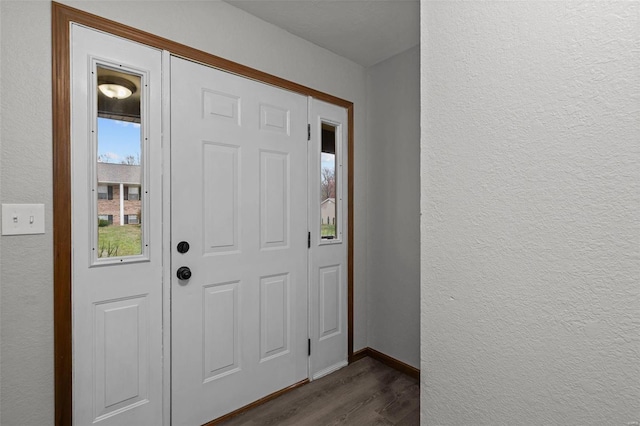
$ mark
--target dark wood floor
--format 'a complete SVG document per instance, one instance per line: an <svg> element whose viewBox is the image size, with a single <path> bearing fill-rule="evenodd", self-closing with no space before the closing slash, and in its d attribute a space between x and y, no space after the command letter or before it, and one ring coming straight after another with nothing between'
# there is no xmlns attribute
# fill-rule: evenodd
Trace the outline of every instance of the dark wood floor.
<svg viewBox="0 0 640 426"><path fill-rule="evenodd" d="M417 380L395 370L367 356L336 372L291 391L273 400L221 423L225 426L289 425L312 426L341 425L419 425L419 384Z"/></svg>

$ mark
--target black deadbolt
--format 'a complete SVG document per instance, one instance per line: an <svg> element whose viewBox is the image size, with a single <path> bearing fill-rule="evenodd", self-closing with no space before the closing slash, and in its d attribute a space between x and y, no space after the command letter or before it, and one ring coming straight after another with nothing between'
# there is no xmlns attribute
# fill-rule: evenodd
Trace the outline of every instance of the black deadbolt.
<svg viewBox="0 0 640 426"><path fill-rule="evenodd" d="M178 279L183 280L187 280L191 278L191 272L189 267L182 266L184 267L180 267L177 271L177 275Z"/></svg>
<svg viewBox="0 0 640 426"><path fill-rule="evenodd" d="M190 247L189 243L185 241L180 241L177 246L177 251L182 254L187 253Z"/></svg>

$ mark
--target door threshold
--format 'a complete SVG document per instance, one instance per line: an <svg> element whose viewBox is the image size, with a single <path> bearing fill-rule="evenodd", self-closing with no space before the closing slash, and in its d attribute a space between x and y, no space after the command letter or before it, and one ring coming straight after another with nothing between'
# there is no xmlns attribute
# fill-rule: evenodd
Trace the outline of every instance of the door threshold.
<svg viewBox="0 0 640 426"><path fill-rule="evenodd" d="M316 380L332 373L342 368L347 366L349 363L345 360L333 365L318 372L311 378L314 380Z"/></svg>

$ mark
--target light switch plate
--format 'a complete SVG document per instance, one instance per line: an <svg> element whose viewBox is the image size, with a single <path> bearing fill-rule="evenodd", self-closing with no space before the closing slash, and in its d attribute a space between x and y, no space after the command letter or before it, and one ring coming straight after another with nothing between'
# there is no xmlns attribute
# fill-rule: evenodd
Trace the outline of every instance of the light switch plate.
<svg viewBox="0 0 640 426"><path fill-rule="evenodd" d="M2 204L2 235L45 234L44 204Z"/></svg>

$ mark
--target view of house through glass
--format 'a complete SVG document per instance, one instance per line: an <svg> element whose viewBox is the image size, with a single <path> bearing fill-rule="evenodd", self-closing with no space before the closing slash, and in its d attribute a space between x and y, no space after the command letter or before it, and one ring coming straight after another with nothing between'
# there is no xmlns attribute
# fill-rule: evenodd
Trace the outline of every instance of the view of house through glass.
<svg viewBox="0 0 640 426"><path fill-rule="evenodd" d="M141 117L140 76L125 73L109 68L98 66L97 102L98 106L97 129L97 213L98 241L96 249L98 258L132 256L142 254L142 232L141 228L142 208L142 168Z"/></svg>
<svg viewBox="0 0 640 426"><path fill-rule="evenodd" d="M337 200L336 196L337 180L336 133L336 127L326 123L322 123L321 142L321 177L320 181L321 187L321 197L320 201L321 211L321 238L326 239L333 239L337 237L338 217Z"/></svg>

